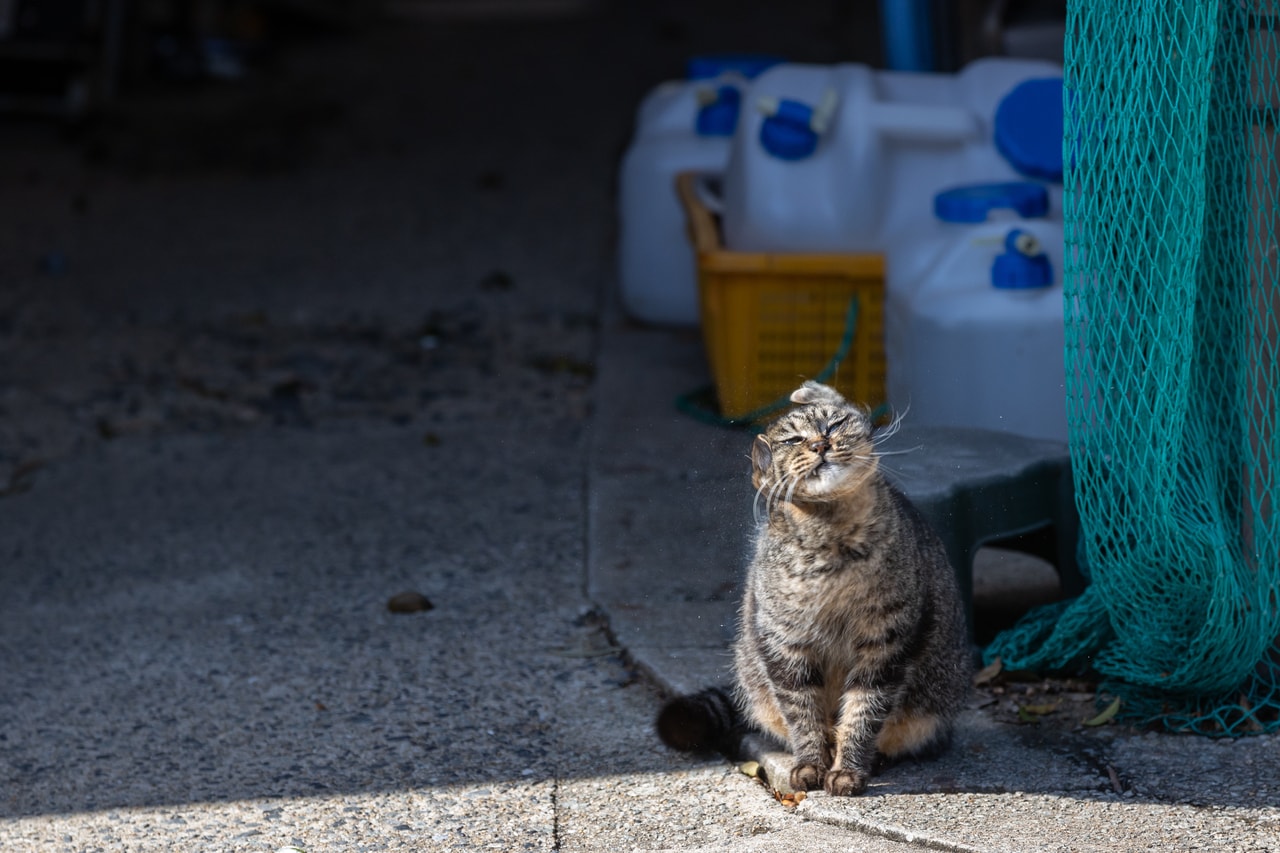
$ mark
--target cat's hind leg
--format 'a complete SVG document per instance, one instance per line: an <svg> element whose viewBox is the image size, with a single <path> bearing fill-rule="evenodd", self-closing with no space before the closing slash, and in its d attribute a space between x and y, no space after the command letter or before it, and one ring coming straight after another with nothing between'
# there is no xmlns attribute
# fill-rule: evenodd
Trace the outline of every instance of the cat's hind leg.
<svg viewBox="0 0 1280 853"><path fill-rule="evenodd" d="M944 751L949 744L952 732L952 720L942 715L899 708L884 723L876 740L877 751L882 758L877 769L903 759L914 758L926 759L935 757Z"/></svg>

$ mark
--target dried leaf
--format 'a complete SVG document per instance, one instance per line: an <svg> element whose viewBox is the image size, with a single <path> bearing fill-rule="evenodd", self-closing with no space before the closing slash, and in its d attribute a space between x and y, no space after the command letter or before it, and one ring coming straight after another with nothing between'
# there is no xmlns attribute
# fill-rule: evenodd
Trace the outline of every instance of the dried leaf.
<svg viewBox="0 0 1280 853"><path fill-rule="evenodd" d="M775 792L775 796L782 805L788 808L794 808L808 796L803 790L784 794Z"/></svg>
<svg viewBox="0 0 1280 853"><path fill-rule="evenodd" d="M1060 702L1032 705L1023 706L1020 710L1032 715L1043 716L1055 713L1059 710Z"/></svg>
<svg viewBox="0 0 1280 853"><path fill-rule="evenodd" d="M759 763L754 761L748 761L738 766L739 771L745 775L752 778L758 778L760 767Z"/></svg>
<svg viewBox="0 0 1280 853"><path fill-rule="evenodd" d="M1000 657L996 657L992 663L982 668L973 678L973 685L978 686L991 682L996 676L1000 674L1003 668L1003 663Z"/></svg>
<svg viewBox="0 0 1280 853"><path fill-rule="evenodd" d="M1121 706L1121 698L1117 697L1100 713L1096 716L1088 720L1083 721L1082 725L1092 727L1101 726L1112 720L1117 714Z"/></svg>
<svg viewBox="0 0 1280 853"><path fill-rule="evenodd" d="M1247 695L1242 691L1239 696L1238 704L1246 716L1243 722L1244 727L1246 731L1255 732L1260 732L1264 730L1264 726L1260 723L1254 713L1254 709Z"/></svg>
<svg viewBox="0 0 1280 853"><path fill-rule="evenodd" d="M1125 791L1118 774L1116 770L1112 765L1108 764L1106 767L1109 779L1115 792L1120 795L1123 795Z"/></svg>

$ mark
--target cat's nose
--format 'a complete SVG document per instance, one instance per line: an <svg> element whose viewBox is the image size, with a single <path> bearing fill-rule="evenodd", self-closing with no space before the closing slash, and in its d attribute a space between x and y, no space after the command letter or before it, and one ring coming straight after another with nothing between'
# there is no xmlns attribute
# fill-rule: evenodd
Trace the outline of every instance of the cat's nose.
<svg viewBox="0 0 1280 853"><path fill-rule="evenodd" d="M818 438L809 442L808 446L811 451L820 455L825 454L831 447L829 440L825 438Z"/></svg>

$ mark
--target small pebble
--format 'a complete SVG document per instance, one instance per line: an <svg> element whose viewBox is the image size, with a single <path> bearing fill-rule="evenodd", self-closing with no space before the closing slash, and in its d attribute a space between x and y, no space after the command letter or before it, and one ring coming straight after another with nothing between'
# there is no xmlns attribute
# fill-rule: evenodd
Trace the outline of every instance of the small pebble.
<svg viewBox="0 0 1280 853"><path fill-rule="evenodd" d="M416 591L409 590L401 592L391 597L388 601L387 606L388 610L394 613L410 613L431 610L434 606L426 596Z"/></svg>
<svg viewBox="0 0 1280 853"><path fill-rule="evenodd" d="M480 284L481 289L488 291L509 291L513 289L514 285L514 280L512 276L506 272L501 270L494 270L487 274L481 279Z"/></svg>

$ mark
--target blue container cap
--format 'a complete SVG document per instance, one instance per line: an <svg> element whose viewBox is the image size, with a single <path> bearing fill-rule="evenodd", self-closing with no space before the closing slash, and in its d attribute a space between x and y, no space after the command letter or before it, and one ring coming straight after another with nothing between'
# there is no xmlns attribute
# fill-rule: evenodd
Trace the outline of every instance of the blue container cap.
<svg viewBox="0 0 1280 853"><path fill-rule="evenodd" d="M1010 209L1023 218L1038 218L1047 216L1049 207L1048 190L1044 185L1028 181L965 185L937 193L934 198L934 212L936 217L945 222L958 223L978 223L986 221L991 210Z"/></svg>
<svg viewBox="0 0 1280 853"><path fill-rule="evenodd" d="M715 90L715 100L702 106L697 113L695 127L697 134L701 136L733 136L738 120L741 104L741 92L733 85L722 85Z"/></svg>
<svg viewBox="0 0 1280 853"><path fill-rule="evenodd" d="M1043 78L1024 81L1012 90L999 104L994 119L994 142L997 149L1018 172L1029 177L1058 183L1062 182L1064 129L1063 106L1063 78Z"/></svg>
<svg viewBox="0 0 1280 853"><path fill-rule="evenodd" d="M686 78L690 80L698 80L714 78L725 72L736 72L750 80L769 68L784 61L781 57L764 54L723 54L695 56L688 59L686 65Z"/></svg>
<svg viewBox="0 0 1280 853"><path fill-rule="evenodd" d="M995 258L991 271L991 284L998 289L1013 290L1036 289L1053 285L1052 267L1047 255L1034 235L1020 229L1012 229L1007 234L1004 241L1005 251Z"/></svg>
<svg viewBox="0 0 1280 853"><path fill-rule="evenodd" d="M760 142L768 153L782 160L801 160L811 155L817 147L818 133L811 128L813 108L798 101L781 98L776 112L763 120L760 131Z"/></svg>

